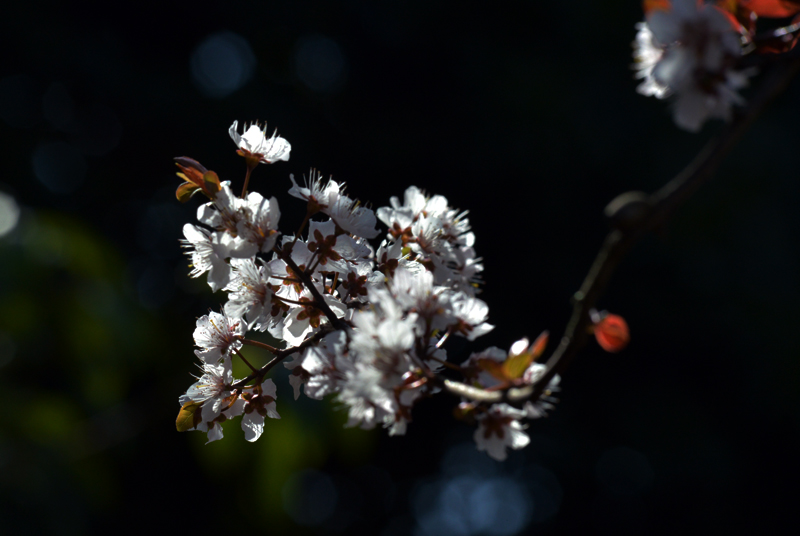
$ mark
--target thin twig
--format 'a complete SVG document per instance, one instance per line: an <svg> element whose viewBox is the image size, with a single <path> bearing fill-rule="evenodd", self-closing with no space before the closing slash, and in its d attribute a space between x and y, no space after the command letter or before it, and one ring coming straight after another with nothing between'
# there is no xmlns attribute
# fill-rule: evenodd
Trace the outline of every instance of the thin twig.
<svg viewBox="0 0 800 536"><path fill-rule="evenodd" d="M299 268L295 261L291 258L291 254L288 254L280 248L276 246L273 250L287 265L301 281L306 288L307 288L314 298L314 305L323 312L333 327L337 329L345 329L348 325L335 315L313 283L309 274Z"/></svg>
<svg viewBox="0 0 800 536"><path fill-rule="evenodd" d="M297 346L285 349L275 349L266 344L251 340L243 339L242 342L249 345L258 346L266 349L272 348L271 352L274 357L260 369L243 379L238 381L231 386L231 389L239 389L244 388L247 384L255 379L261 380L272 368L287 357L315 343L332 331L330 328L323 328Z"/></svg>

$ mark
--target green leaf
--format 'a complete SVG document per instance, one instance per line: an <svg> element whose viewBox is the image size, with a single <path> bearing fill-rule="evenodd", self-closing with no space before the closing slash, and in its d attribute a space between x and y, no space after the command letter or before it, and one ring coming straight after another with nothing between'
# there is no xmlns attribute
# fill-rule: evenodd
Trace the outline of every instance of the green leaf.
<svg viewBox="0 0 800 536"><path fill-rule="evenodd" d="M189 182L185 182L178 187L176 191L176 196L178 200L182 203L187 202L190 198L196 191L200 189L197 185Z"/></svg>
<svg viewBox="0 0 800 536"><path fill-rule="evenodd" d="M176 427L179 432L183 432L196 427L201 421L201 412L199 410L202 406L202 404L197 402L189 401L182 406L176 421Z"/></svg>
<svg viewBox="0 0 800 536"><path fill-rule="evenodd" d="M526 350L524 353L509 356L503 364L503 368L506 374L508 379L517 379L522 377L526 369L530 366L534 359L534 354Z"/></svg>
<svg viewBox="0 0 800 536"><path fill-rule="evenodd" d="M493 377L501 382L505 382L509 380L504 364L493 359L485 358L481 358L476 361L477 366L482 370L488 373Z"/></svg>

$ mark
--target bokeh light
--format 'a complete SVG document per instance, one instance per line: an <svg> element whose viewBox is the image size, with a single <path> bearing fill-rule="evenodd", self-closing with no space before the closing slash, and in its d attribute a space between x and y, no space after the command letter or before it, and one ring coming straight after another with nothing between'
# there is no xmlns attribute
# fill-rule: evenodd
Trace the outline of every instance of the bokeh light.
<svg viewBox="0 0 800 536"><path fill-rule="evenodd" d="M443 459L441 476L419 485L412 497L413 512L417 523L417 534L424 535L452 534L462 536L468 536L481 534L503 536L519 535L529 524L545 522L556 514L561 500L561 491L556 478L551 472L537 465L509 467L497 462L478 452L471 442L450 447Z"/></svg>
<svg viewBox="0 0 800 536"><path fill-rule="evenodd" d="M10 195L0 191L0 238L12 232L17 225L20 214L20 209L15 199Z"/></svg>
<svg viewBox="0 0 800 536"><path fill-rule="evenodd" d="M254 72L256 64L256 58L250 46L244 38L236 33L226 31L210 35L199 44L192 54L190 63L193 80L204 95L214 98L224 98L241 88L249 81Z"/></svg>

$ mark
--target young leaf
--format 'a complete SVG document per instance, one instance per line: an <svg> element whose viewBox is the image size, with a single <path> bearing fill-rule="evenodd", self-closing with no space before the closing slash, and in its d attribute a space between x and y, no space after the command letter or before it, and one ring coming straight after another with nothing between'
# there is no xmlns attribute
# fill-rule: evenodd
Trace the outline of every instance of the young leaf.
<svg viewBox="0 0 800 536"><path fill-rule="evenodd" d="M197 185L189 182L185 182L178 187L176 191L176 197L182 204L188 201L192 195L200 189Z"/></svg>
<svg viewBox="0 0 800 536"><path fill-rule="evenodd" d="M501 382L505 382L510 379L506 371L505 364L495 360L487 358L477 359L476 365L482 370L488 373L493 377Z"/></svg>
<svg viewBox="0 0 800 536"><path fill-rule="evenodd" d="M522 353L515 355L510 355L503 364L503 368L508 379L517 379L522 377L525 371L531 364L534 360L534 354L528 350L527 350Z"/></svg>
<svg viewBox="0 0 800 536"><path fill-rule="evenodd" d="M193 401L189 401L182 406L176 421L176 425L177 431L181 432L189 430L196 427L201 422L201 412L199 411L202 406L202 404Z"/></svg>

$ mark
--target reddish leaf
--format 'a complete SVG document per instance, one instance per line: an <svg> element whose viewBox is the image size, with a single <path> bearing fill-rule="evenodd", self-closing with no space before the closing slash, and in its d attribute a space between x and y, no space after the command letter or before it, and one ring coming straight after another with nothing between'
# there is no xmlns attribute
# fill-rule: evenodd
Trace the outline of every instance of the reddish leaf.
<svg viewBox="0 0 800 536"><path fill-rule="evenodd" d="M177 173L179 177L188 182L193 183L200 187L203 187L203 175L207 172L206 168L193 159L186 157L176 157L175 161L181 172Z"/></svg>
<svg viewBox="0 0 800 536"><path fill-rule="evenodd" d="M734 30L744 35L752 35L755 31L755 25L757 17L750 9L746 8L739 4L739 0L715 0L714 5L728 20Z"/></svg>
<svg viewBox="0 0 800 536"><path fill-rule="evenodd" d="M546 329L536 339L531 347L531 352L533 356L533 361L539 358L542 354L548 342L549 337L549 333Z"/></svg>
<svg viewBox="0 0 800 536"><path fill-rule="evenodd" d="M800 0L738 0L741 6L755 13L759 16L774 18L783 18L790 17L800 12Z"/></svg>
<svg viewBox="0 0 800 536"><path fill-rule="evenodd" d="M659 10L669 11L671 8L671 0L643 0L643 10L645 15L649 15L652 11Z"/></svg>

